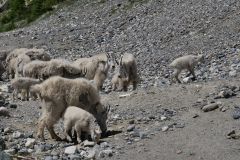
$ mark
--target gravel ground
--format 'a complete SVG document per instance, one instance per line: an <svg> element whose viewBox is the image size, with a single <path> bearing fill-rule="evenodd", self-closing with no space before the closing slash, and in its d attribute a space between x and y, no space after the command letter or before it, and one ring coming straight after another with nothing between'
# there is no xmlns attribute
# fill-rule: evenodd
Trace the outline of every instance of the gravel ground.
<svg viewBox="0 0 240 160"><path fill-rule="evenodd" d="M111 1L97 0L78 0L65 5L61 5L51 14L41 18L27 27L4 33L0 33L0 50L10 50L20 47L34 47L45 48L53 58L61 57L70 60L103 52L111 52L118 57L121 53L128 52L134 54L137 60L138 67L141 80L137 91L120 98L119 95L125 95L125 92L112 92L108 94L101 93L102 100L112 105L108 123L109 131L108 137L102 139L101 143L92 147L75 146L71 143L54 141L49 139L49 135L46 131L46 143L41 142L35 137L37 120L41 112L40 101L23 102L19 101L11 102L10 93L0 92L5 103L0 98L0 103L8 110L10 117L0 116L0 126L2 138L0 138L0 149L12 155L27 157L38 157L38 159L71 159L90 158L95 152L96 158L109 159L149 159L174 160L178 159L221 160L234 160L240 157L239 146L240 129L237 120L240 115L239 108L239 101L240 41L240 11L240 2L236 0L201 1L193 0L181 0L177 1L167 0L140 0L136 1L118 0ZM205 62L196 68L197 81L184 84L171 84L168 77L173 71L167 66L174 58L188 54L196 54L202 52L205 56ZM209 112L204 112L201 108L209 103L216 103L219 108ZM55 126L57 131L62 137L62 123L61 122ZM1 88L8 83L3 81ZM186 73L182 73L183 79ZM105 85L109 85L109 79ZM26 142L31 144L26 146Z"/></svg>

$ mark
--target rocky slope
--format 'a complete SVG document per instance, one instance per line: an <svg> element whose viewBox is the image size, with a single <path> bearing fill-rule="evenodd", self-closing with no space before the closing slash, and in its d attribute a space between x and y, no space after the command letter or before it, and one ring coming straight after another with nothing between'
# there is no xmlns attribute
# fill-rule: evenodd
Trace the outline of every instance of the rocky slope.
<svg viewBox="0 0 240 160"><path fill-rule="evenodd" d="M202 52L206 55L208 59L204 65L208 67L201 70L197 73L202 79L221 78L226 78L231 70L239 70L239 54L240 44L239 40L240 34L240 17L239 19L240 2L236 0L224 0L212 1L182 0L183 1L163 0L119 0L109 1L101 0L89 1L78 0L65 7L60 8L52 15L36 22L28 27L14 31L0 34L0 49L9 49L19 47L30 47L28 46L46 47L54 57L65 57L69 59L73 59L82 56L95 54L104 51L111 52L118 54L125 52L133 53L137 58L143 81L143 83L153 84L157 76L158 83L163 84L168 83L169 70L168 65L173 59L181 55L194 53L195 54Z"/></svg>
<svg viewBox="0 0 240 160"><path fill-rule="evenodd" d="M105 51L118 55L124 52L130 52L136 56L142 81L137 92L130 94L115 92L107 94L101 94L102 99L111 105L111 112L108 125L110 131L108 137L102 139L102 143L93 147L75 146L71 143L51 141L46 131L47 142L41 142L35 137L36 125L39 116L41 105L39 101L22 102L18 101L12 102L7 91L6 82L1 83L1 104L9 113L10 117L0 116L0 156L7 156L2 150L9 154L13 154L19 158L25 157L51 160L56 159L78 159L90 157L95 153L97 158L112 159L164 159L173 160L180 159L233 160L239 158L239 133L238 120L233 119L240 119L239 98L239 87L238 74L240 70L240 26L240 2L236 0L208 0L204 1L190 0L116 0L112 1L98 0L80 0L72 2L66 6L61 6L49 16L43 17L27 27L5 33L0 33L0 50L9 50L19 47L30 47L34 46L46 48L53 57L59 57L71 60L83 56L93 55ZM193 53L197 55L201 50L207 59L197 70L198 82L194 83L168 86L170 70L168 64L177 56ZM200 109L208 103L220 103L219 109L210 112L204 112ZM62 125L60 122L55 128L62 137Z"/></svg>

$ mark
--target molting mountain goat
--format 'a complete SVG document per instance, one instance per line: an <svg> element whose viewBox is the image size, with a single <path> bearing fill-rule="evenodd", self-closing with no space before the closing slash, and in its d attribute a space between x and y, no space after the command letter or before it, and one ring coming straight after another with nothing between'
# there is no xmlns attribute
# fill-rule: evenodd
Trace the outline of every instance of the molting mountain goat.
<svg viewBox="0 0 240 160"><path fill-rule="evenodd" d="M137 71L137 67L135 58L132 54L126 53L125 54L121 56L119 64L112 79L112 86L113 90L116 90L117 86L119 90L122 90L127 91L129 85L132 84L133 84L133 90L135 90L137 86L138 78Z"/></svg>
<svg viewBox="0 0 240 160"><path fill-rule="evenodd" d="M31 87L31 92L38 94L38 95L42 101L43 105L42 110L43 108L41 119L40 117L38 128L38 137L44 139L44 129L46 126L51 136L54 139L60 140L60 137L57 136L53 129L54 125L61 117L68 106L74 106L79 107L93 114L97 121L102 131L106 133L107 127L106 123L108 112L109 111L108 107L103 106L100 100L99 92L97 90L89 81L83 78L71 79L63 78L59 76L54 76L46 80L42 83Z"/></svg>

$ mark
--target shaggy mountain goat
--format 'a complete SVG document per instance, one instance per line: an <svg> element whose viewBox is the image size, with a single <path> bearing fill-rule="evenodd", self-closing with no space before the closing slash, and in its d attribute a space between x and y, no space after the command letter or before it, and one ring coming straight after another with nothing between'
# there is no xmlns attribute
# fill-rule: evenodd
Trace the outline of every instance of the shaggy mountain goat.
<svg viewBox="0 0 240 160"><path fill-rule="evenodd" d="M82 62L80 58L79 60L77 60L72 64L74 65L80 69L80 70L84 70L86 74L85 75L84 77L90 80L94 80L94 81L96 85L98 90L100 90L101 89L105 79L107 78L108 70L109 70L109 66L108 62L100 61L93 59L87 59L87 61Z"/></svg>
<svg viewBox="0 0 240 160"><path fill-rule="evenodd" d="M177 81L177 82L181 83L181 82L178 77L182 70L186 69L187 70L190 72L187 76L190 76L191 73L193 75L193 79L195 79L196 78L194 70L194 68L198 63L199 62L203 62L204 58L202 54L199 55L188 55L180 57L174 60L169 66L173 68L174 68L174 70L173 77L171 79L175 78Z"/></svg>
<svg viewBox="0 0 240 160"><path fill-rule="evenodd" d="M93 114L97 121L102 131L106 133L107 127L106 123L108 112L108 108L104 107L101 103L99 94L95 87L87 80L82 78L73 79L69 79L63 78L59 76L54 76L46 80L42 83L31 87L31 91L35 93L39 96L42 101L43 105L43 110L42 115L39 121L38 131L37 135L44 140L44 129L46 126L51 136L54 139L60 140L60 137L57 136L53 129L54 125L61 117L65 110L69 106L76 106L81 108Z"/></svg>
<svg viewBox="0 0 240 160"><path fill-rule="evenodd" d="M77 67L73 65L69 62L65 60L61 59L53 59L49 61L42 61L36 60L31 62L24 66L23 71L23 75L27 77L38 78L42 79L46 79L52 76L61 76L67 78L77 78L82 77L86 74L84 70L81 70Z"/></svg>
<svg viewBox="0 0 240 160"><path fill-rule="evenodd" d="M98 143L99 140L101 136L101 131L99 125L95 123L95 119L96 120L94 116L88 112L80 108L74 106L70 106L69 108L68 106L63 115L64 125L64 130L66 138L71 140L71 135L68 134L71 133L73 127L77 134L77 139L78 143L81 143L81 132L83 131L90 135L91 135L92 140L97 143Z"/></svg>
<svg viewBox="0 0 240 160"><path fill-rule="evenodd" d="M21 100L24 100L25 99L24 90L26 93L26 99L29 100L30 87L33 85L38 84L41 82L40 80L26 77L17 77L12 80L11 81L11 86L12 86L14 90L12 96L13 100L17 98L19 92L21 91Z"/></svg>
<svg viewBox="0 0 240 160"><path fill-rule="evenodd" d="M116 90L117 86L119 90L122 90L127 91L129 85L132 84L133 84L133 90L135 90L137 86L138 77L137 74L137 68L136 61L133 55L128 53L125 53L125 54L121 56L119 64L112 79L112 86L113 90Z"/></svg>
<svg viewBox="0 0 240 160"><path fill-rule="evenodd" d="M34 48L30 49L24 48L18 48L20 49L16 49L9 53L9 54L6 59L6 63L8 64L8 70L7 68L10 78L14 78L14 76L23 75L23 66L30 62L32 60L38 59L43 60L50 60L50 56L46 53L45 53L43 49L38 49Z"/></svg>
<svg viewBox="0 0 240 160"><path fill-rule="evenodd" d="M32 61L33 60L37 60L35 59L42 60L50 60L50 58L49 54L45 53L44 50L45 49L30 48L32 49L24 48L17 48L19 49L15 49L7 55L6 62L7 63L9 63L10 60L17 57L22 54L24 54L30 57Z"/></svg>

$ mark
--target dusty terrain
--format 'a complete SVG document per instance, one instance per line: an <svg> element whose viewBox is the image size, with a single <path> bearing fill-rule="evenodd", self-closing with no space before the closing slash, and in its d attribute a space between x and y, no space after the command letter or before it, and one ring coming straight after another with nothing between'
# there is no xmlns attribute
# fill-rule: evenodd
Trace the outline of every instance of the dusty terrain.
<svg viewBox="0 0 240 160"><path fill-rule="evenodd" d="M226 99L216 99L208 95L216 92L216 88L223 85L238 85L240 82L235 80L227 81L221 81L202 83L198 83L175 85L165 88L150 88L146 90L140 89L129 97L119 98L123 93L111 93L107 95L102 95L104 101L107 101L112 107L112 111L109 120L109 130L121 131L101 140L106 141L113 151L113 156L103 158L106 159L159 159L163 160L188 159L198 159L211 160L215 159L222 160L233 160L239 157L240 143L239 139L228 139L227 134L233 130L240 132L239 121L232 118L233 111L239 104L239 95ZM11 118L1 118L1 126L10 128L15 131L17 130L25 134L33 132L33 137L35 137L36 122L39 116L40 108L39 110L40 102L18 102L18 107L15 109L11 109ZM221 102L221 106L227 111L222 112L219 108L213 111L205 112L201 111L201 106L196 105L199 101L200 105L202 100ZM48 139L45 144L53 145L51 150L57 150L60 156L64 148L54 146L54 144L66 144L66 142L56 142L49 139L49 135L46 131L46 136ZM34 153L32 157L39 157L51 155L49 150L42 153ZM135 129L131 132L127 131L129 124L134 119ZM133 135L141 131L145 135L141 138ZM57 124L58 132L62 133L61 124ZM168 131L162 131L163 126L169 126ZM164 114L167 118L165 121L160 119ZM9 145L13 142L6 142ZM166 108L170 112L166 113Z"/></svg>
<svg viewBox="0 0 240 160"><path fill-rule="evenodd" d="M82 56L94 55L100 52L112 52L118 57L120 53L129 52L136 56L141 80L137 91L125 97L121 98L118 96L130 93L119 92L101 93L102 100L112 106L108 124L110 132L108 137L102 139L102 143L93 147L81 149L71 155L64 154L65 148L74 144L63 142L51 141L46 131L47 140L44 144L37 140L31 150L25 148L26 138L36 138L36 124L41 112L39 101L21 102L22 101L9 102L13 104L17 104L17 108L6 106L10 113L11 117L0 116L0 130L3 138L10 153L25 157L51 160L52 159L79 159L87 156L85 151L92 150L96 151L109 150L108 154L103 154L102 159L130 159L143 160L147 159L172 160L181 159L198 160L235 160L240 158L240 140L238 135L240 131L239 120L233 119L233 113L239 105L240 89L234 90L235 96L224 98L216 99L216 95L226 86L233 86L239 88L240 55L240 15L240 1L236 0L201 1L195 0L182 0L178 1L166 0L154 0L138 1L118 0L111 1L79 0L59 7L52 13L24 28L5 33L0 33L0 50L9 50L20 47L32 47L45 48L52 56L72 60ZM204 63L196 68L197 81L184 84L171 84L168 77L172 72L168 65L173 59L181 55L200 53L201 50L206 58ZM214 111L202 112L201 107L212 102L221 102L220 107ZM55 128L62 137L62 126L61 121ZM237 136L231 138L226 135L234 130ZM20 132L19 138L12 138L16 130ZM108 79L105 85L107 91L111 90ZM4 96L12 94L3 92ZM9 127L8 132L3 132ZM1 82L5 84L9 82Z"/></svg>

